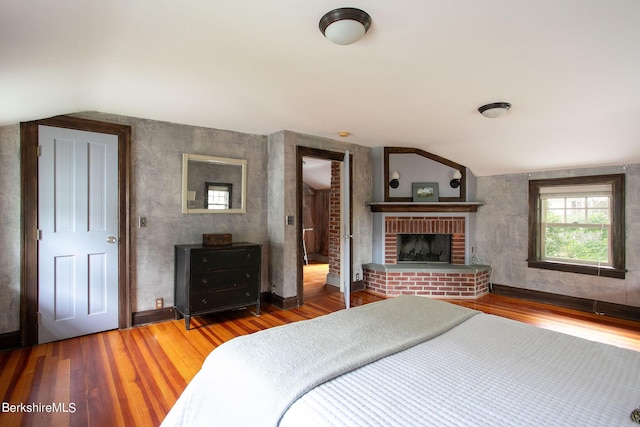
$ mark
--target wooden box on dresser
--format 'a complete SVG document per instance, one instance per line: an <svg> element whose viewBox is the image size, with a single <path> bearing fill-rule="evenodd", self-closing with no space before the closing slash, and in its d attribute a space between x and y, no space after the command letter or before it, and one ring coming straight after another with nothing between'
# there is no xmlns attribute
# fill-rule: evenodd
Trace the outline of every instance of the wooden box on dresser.
<svg viewBox="0 0 640 427"><path fill-rule="evenodd" d="M261 245L247 242L239 242L228 245L214 246L206 246L199 244L175 245L175 304L177 312L184 316L186 330L190 329L190 318L194 316L253 305L257 305L255 315L259 315L260 305L260 295Z"/></svg>

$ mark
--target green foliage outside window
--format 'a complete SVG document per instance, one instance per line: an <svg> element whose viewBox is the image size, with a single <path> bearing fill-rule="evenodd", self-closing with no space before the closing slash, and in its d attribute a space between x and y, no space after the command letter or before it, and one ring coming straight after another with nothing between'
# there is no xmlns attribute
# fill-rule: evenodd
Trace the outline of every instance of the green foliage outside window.
<svg viewBox="0 0 640 427"><path fill-rule="evenodd" d="M543 258L548 259L568 260L593 264L599 263L606 264L610 263L609 256L609 197L562 197L560 198L549 198L544 201L545 224L544 231L544 251Z"/></svg>
<svg viewBox="0 0 640 427"><path fill-rule="evenodd" d="M608 263L608 229L595 228L557 227L546 227L545 252L544 257L548 259L555 258L566 260L571 260L595 263Z"/></svg>

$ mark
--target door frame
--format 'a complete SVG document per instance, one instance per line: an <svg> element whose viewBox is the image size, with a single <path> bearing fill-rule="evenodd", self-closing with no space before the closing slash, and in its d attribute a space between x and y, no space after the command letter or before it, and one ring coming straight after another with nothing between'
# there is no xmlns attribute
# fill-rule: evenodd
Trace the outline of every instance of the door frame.
<svg viewBox="0 0 640 427"><path fill-rule="evenodd" d="M57 116L52 118L20 123L21 137L21 201L22 231L20 319L22 346L32 346L38 344L38 242L37 237L38 219L38 129L40 125L116 135L118 139L118 223L119 243L118 266L118 321L120 329L131 328L131 307L130 284L131 277L130 262L131 258L130 215L131 126L65 116Z"/></svg>
<svg viewBox="0 0 640 427"><path fill-rule="evenodd" d="M296 194L297 198L296 215L296 219L295 223L299 225L296 227L297 251L297 299L298 305L304 305L304 274L303 270L304 258L302 239L303 211L304 200L303 171L303 157L311 157L333 161L344 162L345 153L302 146L296 146ZM349 173L350 179L348 184L349 186L350 206L353 206L353 156L350 152L349 157ZM353 209L349 209L349 220L350 228L353 229ZM353 265L353 249L350 253L350 264ZM351 289L353 286L353 281L351 276L350 281Z"/></svg>

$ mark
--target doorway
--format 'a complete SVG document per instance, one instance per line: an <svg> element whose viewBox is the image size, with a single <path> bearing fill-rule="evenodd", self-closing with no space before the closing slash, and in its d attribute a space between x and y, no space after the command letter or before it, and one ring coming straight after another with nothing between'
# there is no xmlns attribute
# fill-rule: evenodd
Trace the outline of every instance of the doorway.
<svg viewBox="0 0 640 427"><path fill-rule="evenodd" d="M27 346L38 344L38 325L39 267L38 256L39 252L38 179L39 127L44 126L77 130L116 136L117 142L117 174L118 178L116 199L117 209L117 223L116 227L118 251L117 256L117 328L127 328L131 326L130 277L130 234L129 206L130 186L130 160L131 128L128 126L62 116L21 124L21 152L22 186L21 184L23 231L22 241L23 247L21 297L21 323L22 345Z"/></svg>
<svg viewBox="0 0 640 427"><path fill-rule="evenodd" d="M341 265L341 254L344 244L341 237L341 222L346 214L348 223L351 224L351 211L341 212L342 186L347 185L347 194L350 200L351 180L347 183L341 182L341 171L344 166L344 153L297 146L297 176L298 204L297 208L298 258L298 283L297 288L298 304L302 305L306 300L341 291L340 277L344 266Z"/></svg>
<svg viewBox="0 0 640 427"><path fill-rule="evenodd" d="M337 188L332 179L332 170L337 166L330 160L305 156L302 160L303 207L301 224L302 228L303 260L303 299L307 301L337 291L336 287L328 284L329 266L329 250L331 237L330 228L331 196L337 191L339 196L339 182Z"/></svg>

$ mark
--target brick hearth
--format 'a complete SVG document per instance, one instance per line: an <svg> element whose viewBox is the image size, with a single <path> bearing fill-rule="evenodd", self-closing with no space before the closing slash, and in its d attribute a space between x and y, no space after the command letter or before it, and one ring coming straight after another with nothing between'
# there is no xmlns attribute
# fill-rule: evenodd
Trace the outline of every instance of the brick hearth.
<svg viewBox="0 0 640 427"><path fill-rule="evenodd" d="M390 265L366 264L363 270L364 278L367 289L389 296L394 295L420 295L447 298L475 298L488 293L489 287L490 267L482 265L464 266L431 267L425 264L413 265Z"/></svg>
<svg viewBox="0 0 640 427"><path fill-rule="evenodd" d="M407 294L446 298L475 298L488 293L491 267L482 265L465 265L466 243L466 218L462 216L428 216L413 215L409 216L385 216L384 221L384 264L367 264L363 266L363 277L367 289L389 296ZM426 263L397 263L397 234L451 234L452 250L450 264Z"/></svg>

